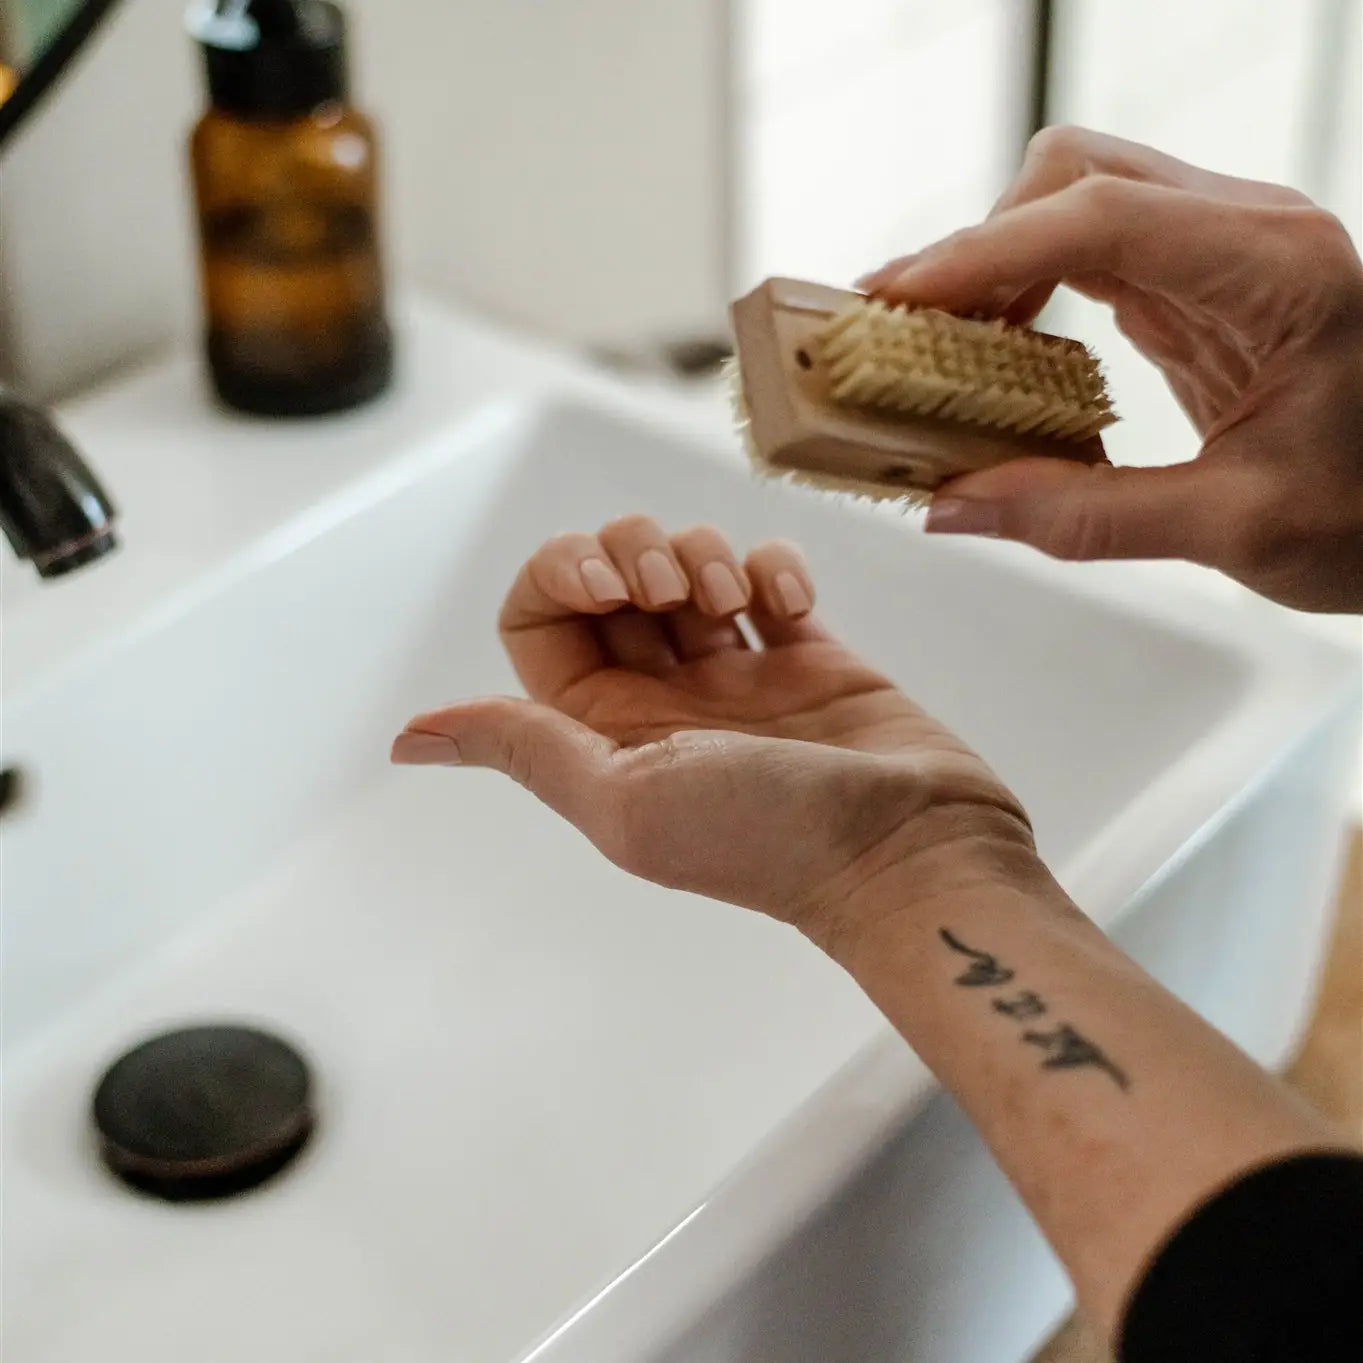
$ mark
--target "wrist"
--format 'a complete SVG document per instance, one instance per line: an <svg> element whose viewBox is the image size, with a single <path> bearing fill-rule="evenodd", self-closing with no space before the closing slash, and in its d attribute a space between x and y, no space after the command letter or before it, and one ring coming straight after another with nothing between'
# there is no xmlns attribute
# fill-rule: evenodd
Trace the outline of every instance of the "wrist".
<svg viewBox="0 0 1363 1363"><path fill-rule="evenodd" d="M837 880L801 920L798 927L817 946L855 976L859 960L878 953L876 943L943 904L1002 892L1037 899L1064 898L1036 850L1031 830L1020 809L980 803L939 804L921 812L864 855Z"/></svg>

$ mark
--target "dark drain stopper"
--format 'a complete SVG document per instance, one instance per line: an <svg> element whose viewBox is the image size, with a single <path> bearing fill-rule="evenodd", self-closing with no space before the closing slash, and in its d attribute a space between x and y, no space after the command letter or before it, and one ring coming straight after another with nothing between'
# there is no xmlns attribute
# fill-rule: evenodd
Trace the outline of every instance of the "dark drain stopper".
<svg viewBox="0 0 1363 1363"><path fill-rule="evenodd" d="M219 1025L188 1028L160 1035L125 1053L103 1076L93 1098L93 1115L105 1163L121 1179L140 1190L175 1202L225 1197L255 1187L283 1169L305 1145L313 1127L310 1072L302 1056L279 1038L251 1028Z"/></svg>

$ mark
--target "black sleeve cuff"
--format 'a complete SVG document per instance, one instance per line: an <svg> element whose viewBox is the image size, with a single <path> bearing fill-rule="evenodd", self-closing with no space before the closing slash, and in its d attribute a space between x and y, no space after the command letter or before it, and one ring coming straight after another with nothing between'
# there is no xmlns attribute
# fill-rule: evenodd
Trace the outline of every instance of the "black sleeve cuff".
<svg viewBox="0 0 1363 1363"><path fill-rule="evenodd" d="M1126 1312L1119 1353L1121 1363L1361 1363L1363 1359L1363 1157L1337 1154L1300 1156L1253 1171L1203 1204L1164 1246L1136 1288Z"/></svg>

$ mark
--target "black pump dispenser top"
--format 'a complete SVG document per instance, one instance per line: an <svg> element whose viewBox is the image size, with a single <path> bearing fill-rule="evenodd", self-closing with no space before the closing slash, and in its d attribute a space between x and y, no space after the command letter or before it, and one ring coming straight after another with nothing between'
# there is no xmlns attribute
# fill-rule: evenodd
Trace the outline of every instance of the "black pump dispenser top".
<svg viewBox="0 0 1363 1363"><path fill-rule="evenodd" d="M211 103L218 109L248 119L273 120L300 117L328 103L345 103L347 84L344 15L331 0L193 0L185 17L190 32L203 48Z"/></svg>

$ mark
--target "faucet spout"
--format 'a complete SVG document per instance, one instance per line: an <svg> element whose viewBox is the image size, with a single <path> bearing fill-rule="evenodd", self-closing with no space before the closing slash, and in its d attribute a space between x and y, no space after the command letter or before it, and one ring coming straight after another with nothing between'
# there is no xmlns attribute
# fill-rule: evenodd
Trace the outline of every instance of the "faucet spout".
<svg viewBox="0 0 1363 1363"><path fill-rule="evenodd" d="M31 560L41 578L55 578L102 557L117 547L114 505L88 466L46 413L0 385L0 525L19 559Z"/></svg>

